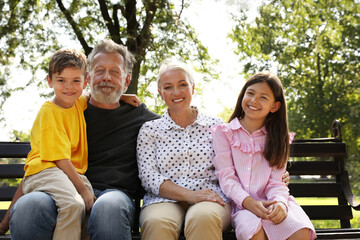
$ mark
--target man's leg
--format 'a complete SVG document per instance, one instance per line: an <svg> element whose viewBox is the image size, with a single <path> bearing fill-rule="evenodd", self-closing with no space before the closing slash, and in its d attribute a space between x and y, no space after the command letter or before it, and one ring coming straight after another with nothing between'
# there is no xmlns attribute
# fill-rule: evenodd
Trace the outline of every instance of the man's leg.
<svg viewBox="0 0 360 240"><path fill-rule="evenodd" d="M135 214L135 205L132 199L130 198L124 193L122 191L111 189L105 191L101 191L94 189L94 192L97 199L92 208L88 222L88 232L92 240L131 240L131 230L133 225Z"/></svg>
<svg viewBox="0 0 360 240"><path fill-rule="evenodd" d="M53 235L53 232L55 228L57 216L57 209L55 203L51 197L45 193L41 192L33 192L23 196L16 202L11 211L10 220L10 231L12 240L30 240L34 239L51 240Z"/></svg>

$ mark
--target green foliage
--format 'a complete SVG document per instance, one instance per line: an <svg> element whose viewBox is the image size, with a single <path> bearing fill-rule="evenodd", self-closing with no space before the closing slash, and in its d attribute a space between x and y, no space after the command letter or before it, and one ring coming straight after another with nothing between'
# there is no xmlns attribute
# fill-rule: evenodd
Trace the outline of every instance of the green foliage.
<svg viewBox="0 0 360 240"><path fill-rule="evenodd" d="M359 79L360 55L360 3L353 0L328 1L324 0L301 0L297 1L285 0L265 1L259 9L259 15L254 22L247 21L246 11L236 17L237 25L229 36L237 45L236 53L244 64L243 73L247 76L263 70L275 70L285 86L289 113L289 122L291 130L296 132L298 138L319 137L330 136L331 123L334 119L338 119L342 122L343 130L343 137L348 146L348 162L353 184L356 184L356 193L360 190L358 175L355 171L359 157L360 130L358 124L360 117L360 83Z"/></svg>
<svg viewBox="0 0 360 240"><path fill-rule="evenodd" d="M14 130L13 129L12 136L10 136L10 141L15 141L26 142L30 142L30 132L26 133L27 132Z"/></svg>
<svg viewBox="0 0 360 240"><path fill-rule="evenodd" d="M234 110L233 108L229 108L225 106L223 106L223 111L218 114L217 116L224 120L224 122L228 122L229 119Z"/></svg>
<svg viewBox="0 0 360 240"><path fill-rule="evenodd" d="M131 83L128 89L128 93L137 93L144 98L150 98L154 97L148 90L148 85L152 83L160 63L165 58L176 55L191 63L198 62L196 69L204 74L206 79L212 79L218 77L212 68L213 61L211 61L207 50L198 39L192 27L188 24L186 19L182 19L180 14L188 5L188 1L183 1L178 10L172 0L120 0L116 1L100 0L58 0L54 1L36 0L5 0L0 3L0 55L4 56L0 61L0 106L14 90L9 87L8 80L16 80L10 66L30 70L34 76L28 84L37 83L40 87L43 83L37 78L39 74L38 69L45 76L48 60L52 53L59 48L66 47L82 48L85 54L89 54L93 45L103 38L110 38L120 44L125 45L134 55L137 61L133 70Z"/></svg>

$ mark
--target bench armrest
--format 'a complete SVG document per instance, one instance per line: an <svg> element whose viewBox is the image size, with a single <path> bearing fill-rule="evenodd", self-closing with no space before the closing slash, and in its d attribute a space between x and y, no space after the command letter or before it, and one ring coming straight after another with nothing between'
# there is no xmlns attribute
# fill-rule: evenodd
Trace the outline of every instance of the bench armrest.
<svg viewBox="0 0 360 240"><path fill-rule="evenodd" d="M352 208L359 211L360 209L360 205L355 198L351 189L349 180L348 173L347 171L343 171L341 175L342 188L345 196L348 202Z"/></svg>

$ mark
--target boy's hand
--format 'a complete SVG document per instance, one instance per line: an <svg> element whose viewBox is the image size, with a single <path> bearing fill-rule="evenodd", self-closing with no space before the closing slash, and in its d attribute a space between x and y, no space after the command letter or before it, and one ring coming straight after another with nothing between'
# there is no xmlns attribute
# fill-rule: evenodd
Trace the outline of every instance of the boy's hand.
<svg viewBox="0 0 360 240"><path fill-rule="evenodd" d="M269 210L268 220L272 221L274 224L278 224L282 222L287 216L287 209L284 203L281 202L277 202L269 206L268 210Z"/></svg>
<svg viewBox="0 0 360 240"><path fill-rule="evenodd" d="M86 92L82 94L87 98L85 99L89 100L90 99L91 95L90 93Z"/></svg>
<svg viewBox="0 0 360 240"><path fill-rule="evenodd" d="M96 198L92 192L88 189L87 188L81 193L80 194L82 197L84 201L85 205L86 212L89 213L96 199Z"/></svg>
<svg viewBox="0 0 360 240"><path fill-rule="evenodd" d="M4 221L0 222L0 235L4 235L9 229L9 224L4 223L2 222Z"/></svg>
<svg viewBox="0 0 360 240"><path fill-rule="evenodd" d="M141 102L140 99L137 95L133 94L124 94L121 96L121 100L133 106L138 107Z"/></svg>

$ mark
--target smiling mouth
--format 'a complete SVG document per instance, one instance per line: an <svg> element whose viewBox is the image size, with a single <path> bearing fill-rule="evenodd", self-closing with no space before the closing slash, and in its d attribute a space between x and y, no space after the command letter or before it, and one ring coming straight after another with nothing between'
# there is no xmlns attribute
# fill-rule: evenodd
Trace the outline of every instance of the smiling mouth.
<svg viewBox="0 0 360 240"><path fill-rule="evenodd" d="M259 110L259 109L252 106L248 106L249 109L254 110Z"/></svg>
<svg viewBox="0 0 360 240"><path fill-rule="evenodd" d="M71 96L75 94L76 93L68 92L64 92L66 93L62 93L67 96Z"/></svg>
<svg viewBox="0 0 360 240"><path fill-rule="evenodd" d="M116 88L113 87L107 86L99 86L98 88L102 91L107 93L112 91Z"/></svg>
<svg viewBox="0 0 360 240"><path fill-rule="evenodd" d="M179 99L177 99L171 100L176 103L181 102L185 99L183 98Z"/></svg>

